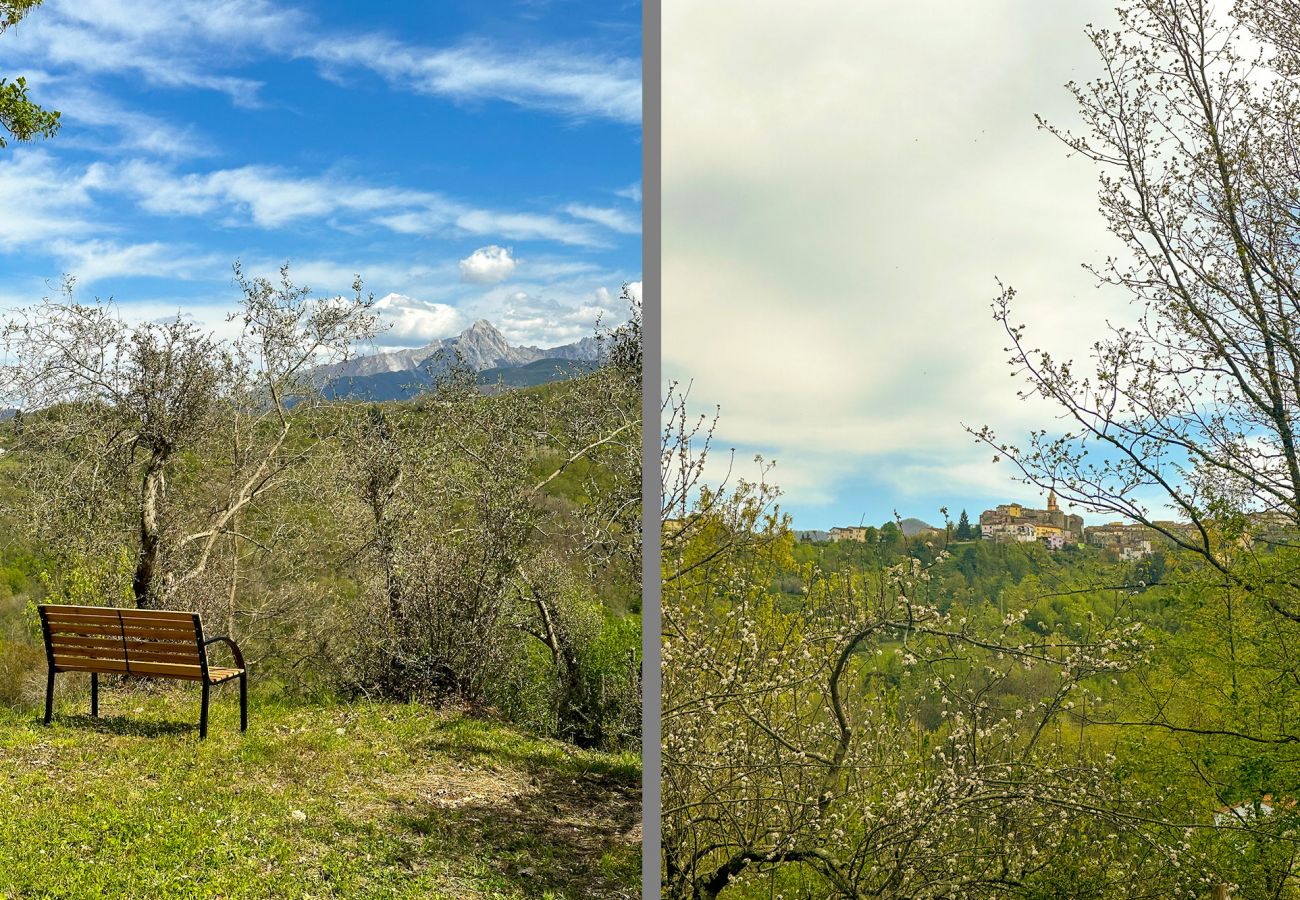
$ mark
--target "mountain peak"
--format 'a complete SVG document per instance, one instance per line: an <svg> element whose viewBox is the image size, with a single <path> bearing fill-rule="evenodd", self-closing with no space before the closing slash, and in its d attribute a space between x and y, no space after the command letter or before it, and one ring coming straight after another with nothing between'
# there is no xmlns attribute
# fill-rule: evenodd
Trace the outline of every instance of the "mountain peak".
<svg viewBox="0 0 1300 900"><path fill-rule="evenodd" d="M514 347L496 326L486 319L478 319L456 337L434 340L424 347L359 357L321 372L329 378L365 379L377 378L375 391L387 396L392 393L393 383L424 379L427 384L429 374L444 371L451 360L457 357L466 365L476 371L525 366L546 359L582 363L598 363L599 345L595 338L587 337L575 343L544 349L528 346ZM354 386L340 388L336 396L345 396L354 390L362 397L371 389ZM394 396L407 396L400 392Z"/></svg>

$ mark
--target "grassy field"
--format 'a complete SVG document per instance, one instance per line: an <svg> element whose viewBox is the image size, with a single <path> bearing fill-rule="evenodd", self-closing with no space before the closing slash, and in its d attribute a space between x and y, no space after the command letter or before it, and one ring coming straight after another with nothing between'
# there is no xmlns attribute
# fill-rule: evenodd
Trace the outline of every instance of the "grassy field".
<svg viewBox="0 0 1300 900"><path fill-rule="evenodd" d="M488 898L617 898L638 896L640 843L639 764L635 756L586 753L556 742L526 737L508 727L414 705L371 704L302 706L250 698L250 731L239 734L236 689L215 689L208 740L197 741L197 688L101 684L99 720L88 717L88 682L61 674L55 723L43 728L35 711L0 708L0 897L13 898Z"/></svg>

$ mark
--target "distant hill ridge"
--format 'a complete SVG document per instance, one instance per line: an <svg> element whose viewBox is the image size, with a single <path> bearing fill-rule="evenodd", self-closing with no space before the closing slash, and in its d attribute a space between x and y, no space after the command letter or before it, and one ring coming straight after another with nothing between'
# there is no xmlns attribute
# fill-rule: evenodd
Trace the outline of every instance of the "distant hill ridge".
<svg viewBox="0 0 1300 900"><path fill-rule="evenodd" d="M455 337L436 340L422 347L363 356L317 370L323 379L325 396L335 399L360 399L379 401L409 398L430 389L436 377L449 369L456 356L479 374L479 383L486 386L523 387L572 377L592 370L599 361L600 347L595 337L586 337L576 342L555 347L512 346L498 328L481 318Z"/></svg>

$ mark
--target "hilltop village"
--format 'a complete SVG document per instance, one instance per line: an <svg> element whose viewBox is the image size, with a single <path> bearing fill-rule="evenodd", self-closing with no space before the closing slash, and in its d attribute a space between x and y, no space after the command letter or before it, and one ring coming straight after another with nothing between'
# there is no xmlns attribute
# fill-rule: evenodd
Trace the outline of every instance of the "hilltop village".
<svg viewBox="0 0 1300 900"><path fill-rule="evenodd" d="M1122 559L1136 559L1149 555L1160 545L1161 537L1154 529L1135 523L1116 522L1095 526L1085 526L1081 516L1067 513L1060 509L1054 492L1049 492L1045 509L1034 508L1017 503L1002 504L980 513L977 525L972 526L963 512L961 521L955 526L936 528L914 519L904 520L904 531L911 536L923 536L929 533L939 538L962 540L983 540L998 543L1038 543L1052 551L1071 546L1087 545L1111 550ZM866 541L877 529L866 526L836 526L827 531L799 531L799 539L807 541Z"/></svg>

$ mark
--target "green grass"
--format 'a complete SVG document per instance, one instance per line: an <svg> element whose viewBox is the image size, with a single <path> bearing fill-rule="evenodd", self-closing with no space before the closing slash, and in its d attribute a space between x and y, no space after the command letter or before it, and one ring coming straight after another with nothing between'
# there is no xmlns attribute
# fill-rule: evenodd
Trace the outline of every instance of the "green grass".
<svg viewBox="0 0 1300 900"><path fill-rule="evenodd" d="M239 734L237 693L231 688L215 689L208 740L197 740L197 688L101 685L99 720L89 718L87 681L61 674L55 723L46 729L33 711L0 707L0 897L17 898L518 898L639 897L639 762L635 756L591 753L524 735L506 726L416 705L375 704L296 705L250 697L250 731Z"/></svg>

